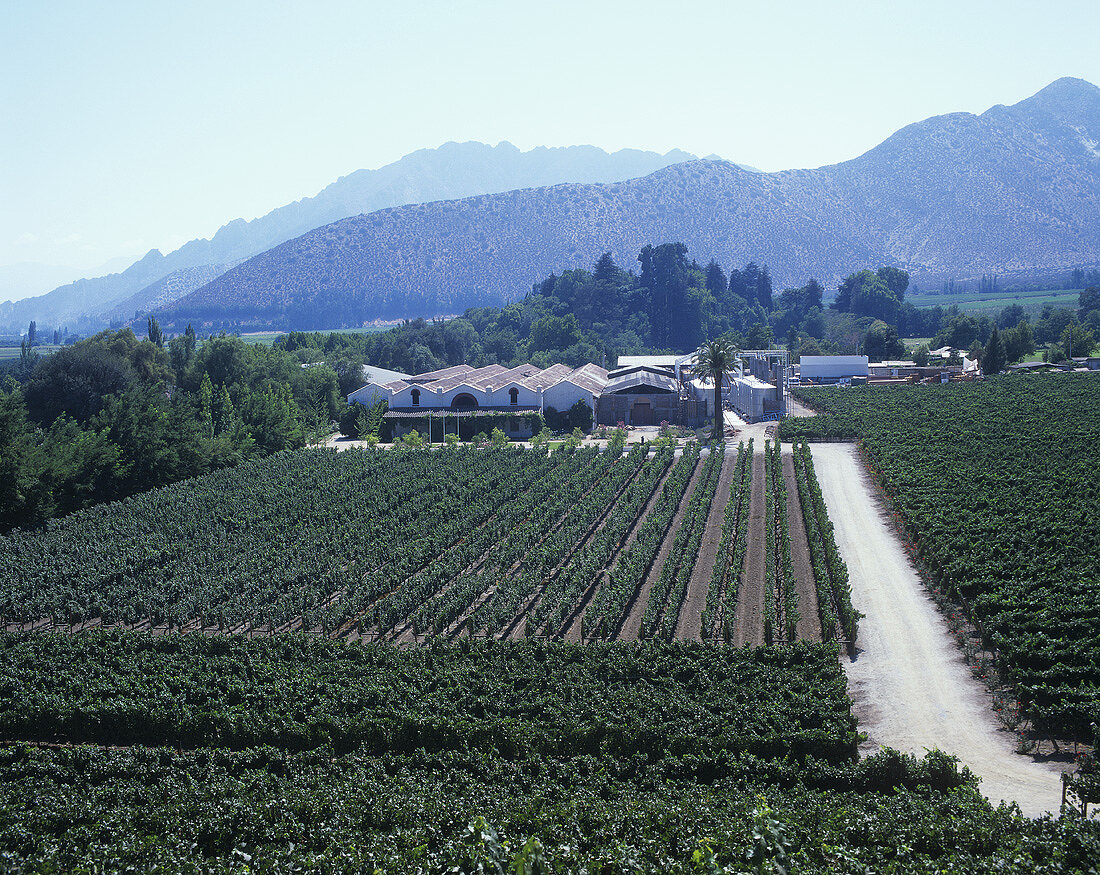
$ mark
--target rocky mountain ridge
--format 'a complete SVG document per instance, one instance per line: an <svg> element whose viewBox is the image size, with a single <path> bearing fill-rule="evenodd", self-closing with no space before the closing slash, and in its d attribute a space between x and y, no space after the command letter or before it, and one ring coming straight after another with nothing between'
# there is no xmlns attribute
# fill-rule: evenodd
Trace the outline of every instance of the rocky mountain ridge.
<svg viewBox="0 0 1100 875"><path fill-rule="evenodd" d="M466 197L477 194L569 182L608 182L646 175L656 169L696 157L677 149L664 155L626 148L611 154L593 146L540 147L524 152L506 141L494 146L475 142L449 143L435 149L421 149L377 170L358 170L337 180L315 196L296 201L249 222L239 218L226 224L211 238L192 241L166 255L155 249L121 273L66 284L45 295L0 304L0 326L24 327L33 318L41 324L75 323L83 315L89 324L124 315L129 319L141 301L169 303L164 294L182 296L222 273L221 269L335 220L392 206Z"/></svg>
<svg viewBox="0 0 1100 875"><path fill-rule="evenodd" d="M855 160L816 169L753 174L725 161L703 160L675 164L638 179L599 185L569 184L387 209L326 225L249 259L163 311L167 320L264 323L280 327L327 327L359 324L374 319L457 312L468 306L497 304L520 297L549 272L590 265L606 250L629 268L644 244L681 240L701 263L713 257L728 266L754 260L768 263L778 286L800 284L812 275L827 283L861 267L892 263L925 278L1046 270L1100 261L1100 89L1082 80L1062 79L1014 106L996 106L982 114L953 113L909 125Z"/></svg>

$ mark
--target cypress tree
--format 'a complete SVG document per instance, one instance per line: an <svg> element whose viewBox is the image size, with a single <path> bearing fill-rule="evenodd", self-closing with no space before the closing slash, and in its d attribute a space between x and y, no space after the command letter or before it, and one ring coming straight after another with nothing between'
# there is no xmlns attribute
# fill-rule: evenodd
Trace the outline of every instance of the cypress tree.
<svg viewBox="0 0 1100 875"><path fill-rule="evenodd" d="M1007 364L1007 356L1005 347L998 328L994 327L987 345L982 362L983 372L987 374L993 374L1001 372Z"/></svg>

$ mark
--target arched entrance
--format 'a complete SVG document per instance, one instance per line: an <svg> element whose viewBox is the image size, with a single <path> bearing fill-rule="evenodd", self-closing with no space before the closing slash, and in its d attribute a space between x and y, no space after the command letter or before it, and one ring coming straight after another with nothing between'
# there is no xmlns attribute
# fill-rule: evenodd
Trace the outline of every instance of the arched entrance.
<svg viewBox="0 0 1100 875"><path fill-rule="evenodd" d="M464 410L475 409L479 407L477 399L472 395L468 393L460 393L454 397L451 403L451 408L457 410Z"/></svg>

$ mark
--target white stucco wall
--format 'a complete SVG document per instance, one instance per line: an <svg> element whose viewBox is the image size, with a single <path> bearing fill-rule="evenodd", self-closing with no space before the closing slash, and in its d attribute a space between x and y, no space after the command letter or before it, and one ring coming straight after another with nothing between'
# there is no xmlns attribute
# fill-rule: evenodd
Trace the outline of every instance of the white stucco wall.
<svg viewBox="0 0 1100 875"><path fill-rule="evenodd" d="M370 407L374 407L380 400L385 400L389 401L391 396L390 390L382 386L369 383L347 396L349 403L358 403Z"/></svg>
<svg viewBox="0 0 1100 875"><path fill-rule="evenodd" d="M567 380L563 380L543 391L543 407L554 407L558 412L566 412L578 401L583 400L595 411L595 401L590 391Z"/></svg>
<svg viewBox="0 0 1100 875"><path fill-rule="evenodd" d="M412 399L412 391L417 388L420 393L418 406L425 407L439 406L439 395L422 385L418 386L409 386L394 394L390 401L390 407L398 408L415 406Z"/></svg>
<svg viewBox="0 0 1100 875"><path fill-rule="evenodd" d="M447 407L451 406L455 397L464 394L468 394L474 397L477 401L479 407L483 407L488 406L487 394L484 390L477 387L461 384L439 395L436 404ZM425 403L422 397L421 405Z"/></svg>
<svg viewBox="0 0 1100 875"><path fill-rule="evenodd" d="M485 401L479 398L480 406L506 407L511 406L510 392L513 388L517 390L517 407L524 408L540 407L540 397L538 392L517 382L511 382L494 388L491 392L485 393Z"/></svg>

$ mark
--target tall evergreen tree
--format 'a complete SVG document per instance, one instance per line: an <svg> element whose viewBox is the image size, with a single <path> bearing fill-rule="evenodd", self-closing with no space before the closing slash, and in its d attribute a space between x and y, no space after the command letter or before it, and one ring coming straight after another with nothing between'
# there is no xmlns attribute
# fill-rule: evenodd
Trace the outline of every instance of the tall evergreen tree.
<svg viewBox="0 0 1100 875"><path fill-rule="evenodd" d="M983 372L987 374L995 374L1003 371L1007 363L1007 353L998 328L994 327L986 346L982 360Z"/></svg>
<svg viewBox="0 0 1100 875"><path fill-rule="evenodd" d="M227 389L223 384L216 395L213 410L213 423L215 436L220 436L232 430L234 425L235 411Z"/></svg>
<svg viewBox="0 0 1100 875"><path fill-rule="evenodd" d="M654 247L647 245L638 256L642 266L641 284L648 294L648 308L654 345L665 350L673 345L673 339L681 333L677 322L682 318L689 280L688 272L687 249L683 243L671 243Z"/></svg>
<svg viewBox="0 0 1100 875"><path fill-rule="evenodd" d="M610 285L618 280L618 276L621 271L614 261L610 252L605 252L598 260L595 265L593 271L593 276L597 284L602 285Z"/></svg>
<svg viewBox="0 0 1100 875"><path fill-rule="evenodd" d="M773 290L772 283L768 266L764 265L762 269L758 274L756 287L757 291L757 298L761 305L769 312L773 309Z"/></svg>
<svg viewBox="0 0 1100 875"><path fill-rule="evenodd" d="M706 268L706 289L718 300L722 300L727 289L727 279L722 268L713 258L708 264Z"/></svg>
<svg viewBox="0 0 1100 875"><path fill-rule="evenodd" d="M197 344L197 338L195 330L189 322L185 330L184 336L185 364L189 364L194 355Z"/></svg>
<svg viewBox="0 0 1100 875"><path fill-rule="evenodd" d="M754 262L750 261L744 268L741 274L741 278L743 286L743 297L751 304L759 303L759 298L758 289L760 273L758 265Z"/></svg>
<svg viewBox="0 0 1100 875"><path fill-rule="evenodd" d="M213 387L209 375L204 372L199 390L200 419L204 437L209 439L214 437Z"/></svg>

